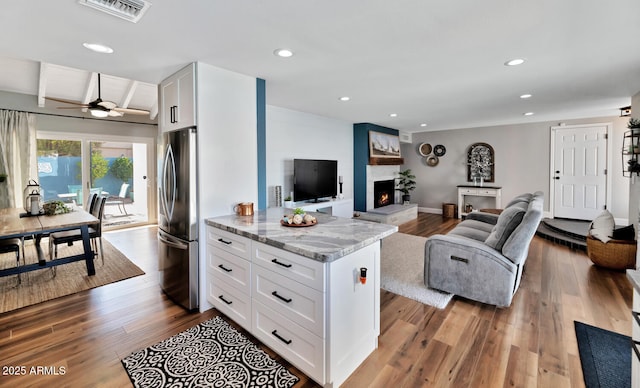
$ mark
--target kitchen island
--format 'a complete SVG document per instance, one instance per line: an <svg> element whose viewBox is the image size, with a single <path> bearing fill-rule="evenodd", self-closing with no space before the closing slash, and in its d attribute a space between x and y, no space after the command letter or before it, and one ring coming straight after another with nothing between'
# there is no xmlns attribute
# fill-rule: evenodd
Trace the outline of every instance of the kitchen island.
<svg viewBox="0 0 640 388"><path fill-rule="evenodd" d="M273 208L248 216L231 215L206 219L207 231L207 300L222 312L321 385L338 387L377 347L380 324L380 240L398 230L396 226L312 213L319 221L313 226L284 226L279 223L286 211L281 208Z"/></svg>

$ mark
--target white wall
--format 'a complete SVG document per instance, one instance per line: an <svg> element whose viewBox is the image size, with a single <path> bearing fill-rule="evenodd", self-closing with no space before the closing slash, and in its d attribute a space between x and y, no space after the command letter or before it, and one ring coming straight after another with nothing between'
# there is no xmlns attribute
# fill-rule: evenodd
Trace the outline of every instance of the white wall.
<svg viewBox="0 0 640 388"><path fill-rule="evenodd" d="M528 124L462 129L457 130L414 133L412 138L413 144L403 144L402 153L405 160L404 168L411 168L417 178L417 188L412 194L412 200L418 203L419 207L435 211L442 209L442 204L446 202L457 203L457 184L471 184L467 180L466 154L469 146L477 142L486 142L495 149L495 182L485 184L501 186L503 202L507 202L513 197L524 192L543 191L545 195L544 211L549 211L550 191L550 128L559 125L559 122L541 122ZM627 118L606 117L589 119L563 121L566 125L600 123L612 123L612 131L609 138L612 143L611 163L609 170L612 186L610 210L615 217L625 223L628 217L628 205L629 179L622 176L621 150L623 134L626 129ZM416 149L423 141L433 145L440 144L446 146L447 152L435 167L428 167Z"/></svg>
<svg viewBox="0 0 640 388"><path fill-rule="evenodd" d="M275 206L275 186L280 185L283 191L283 200L293 189L293 158L338 160L338 175L344 176L343 193L346 198L353 198L353 127L352 123L287 109L267 105L266 116L267 203L269 208Z"/></svg>

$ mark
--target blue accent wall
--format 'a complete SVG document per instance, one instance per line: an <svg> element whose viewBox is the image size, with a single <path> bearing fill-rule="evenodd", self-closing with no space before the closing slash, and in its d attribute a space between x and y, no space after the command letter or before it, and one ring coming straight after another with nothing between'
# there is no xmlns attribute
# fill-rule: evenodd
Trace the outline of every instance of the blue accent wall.
<svg viewBox="0 0 640 388"><path fill-rule="evenodd" d="M393 129L369 123L358 123L353 125L354 163L354 211L366 212L366 204L367 200L366 195L366 169L369 162L369 131L374 131L394 135L398 135L400 131Z"/></svg>
<svg viewBox="0 0 640 388"><path fill-rule="evenodd" d="M257 107L257 156L258 186L258 209L263 210L267 208L266 159L266 83L264 79L257 78L256 85L256 91L257 99L256 103Z"/></svg>

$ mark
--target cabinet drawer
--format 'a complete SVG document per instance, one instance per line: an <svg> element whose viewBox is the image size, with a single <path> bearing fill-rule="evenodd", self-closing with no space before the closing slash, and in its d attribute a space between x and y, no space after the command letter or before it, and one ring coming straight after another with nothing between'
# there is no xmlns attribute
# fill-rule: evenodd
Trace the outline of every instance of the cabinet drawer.
<svg viewBox="0 0 640 388"><path fill-rule="evenodd" d="M464 188L460 188L459 191L460 194L475 194L477 193L477 189Z"/></svg>
<svg viewBox="0 0 640 388"><path fill-rule="evenodd" d="M253 263L257 264L263 267L320 291L324 293L325 273L325 264L321 262L272 247L265 244L254 241L253 256Z"/></svg>
<svg viewBox="0 0 640 388"><path fill-rule="evenodd" d="M253 270L252 293L252 297L266 306L270 308L280 315L287 318L312 332L319 337L324 338L324 298L325 294L280 275L256 265Z"/></svg>
<svg viewBox="0 0 640 388"><path fill-rule="evenodd" d="M247 260L250 260L251 256L251 240L245 237L240 236L214 227L208 226L207 229L207 244L208 244L214 247L218 247L223 250L234 254Z"/></svg>
<svg viewBox="0 0 640 388"><path fill-rule="evenodd" d="M233 254L214 246L207 245L207 271L215 277L224 281L237 288L247 294L250 294L251 267L250 262Z"/></svg>
<svg viewBox="0 0 640 388"><path fill-rule="evenodd" d="M254 302L252 318L252 334L265 344L321 385L325 384L324 356L325 352L325 342L298 325L288 320L259 302Z"/></svg>
<svg viewBox="0 0 640 388"><path fill-rule="evenodd" d="M495 189L478 189L477 192L478 195L481 195L494 196L497 194L497 190Z"/></svg>
<svg viewBox="0 0 640 388"><path fill-rule="evenodd" d="M208 272L207 281L207 300L216 308L247 330L251 332L251 299L249 295L242 292L224 282L212 276Z"/></svg>

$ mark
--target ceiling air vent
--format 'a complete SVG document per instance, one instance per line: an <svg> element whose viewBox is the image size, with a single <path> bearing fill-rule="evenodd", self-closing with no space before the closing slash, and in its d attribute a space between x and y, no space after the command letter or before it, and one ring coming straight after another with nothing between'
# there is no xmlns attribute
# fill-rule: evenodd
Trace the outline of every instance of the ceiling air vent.
<svg viewBox="0 0 640 388"><path fill-rule="evenodd" d="M101 11L121 18L136 23L143 16L147 9L151 6L150 2L142 0L79 0L78 3L94 8Z"/></svg>

